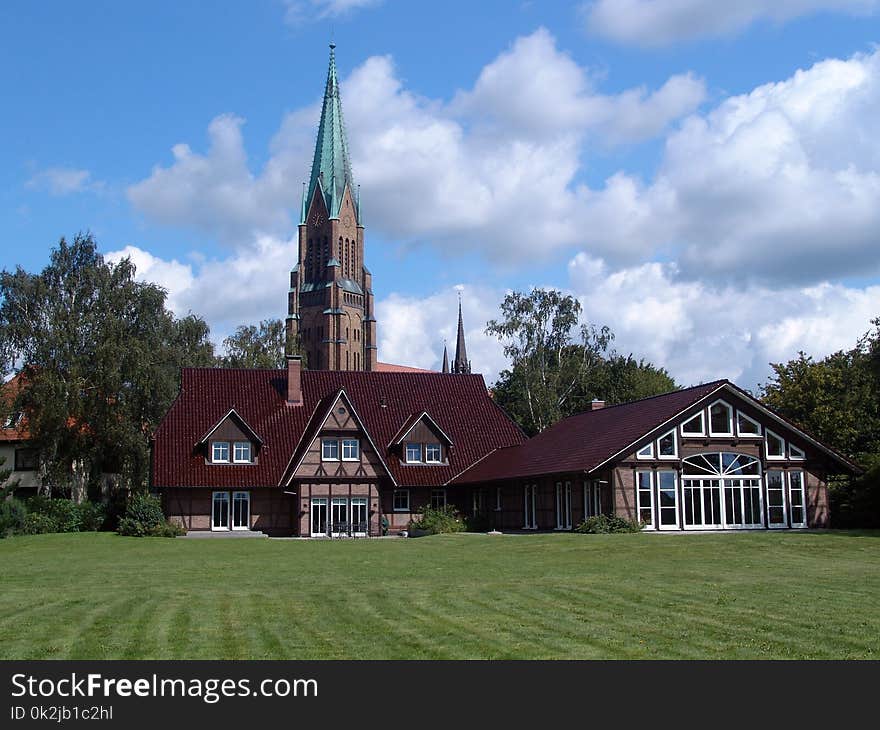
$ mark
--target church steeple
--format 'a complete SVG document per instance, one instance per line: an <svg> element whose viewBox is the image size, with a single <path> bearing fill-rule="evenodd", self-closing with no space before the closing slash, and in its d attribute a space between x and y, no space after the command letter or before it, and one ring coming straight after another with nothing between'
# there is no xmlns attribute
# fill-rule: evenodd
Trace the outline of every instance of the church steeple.
<svg viewBox="0 0 880 730"><path fill-rule="evenodd" d="M325 89L321 116L306 201L312 201L316 186L320 185L327 211L331 218L338 217L346 185L353 194L354 187L346 133L341 104L335 57L335 43L331 43L329 66ZM305 223L305 209L301 222Z"/></svg>
<svg viewBox="0 0 880 730"><path fill-rule="evenodd" d="M452 372L456 374L471 374L471 364L467 357L465 337L463 322L461 298L459 294L458 326L455 357L452 366Z"/></svg>
<svg viewBox="0 0 880 730"><path fill-rule="evenodd" d="M444 345L442 367L442 373L448 374L450 371L447 346L444 340Z"/></svg>

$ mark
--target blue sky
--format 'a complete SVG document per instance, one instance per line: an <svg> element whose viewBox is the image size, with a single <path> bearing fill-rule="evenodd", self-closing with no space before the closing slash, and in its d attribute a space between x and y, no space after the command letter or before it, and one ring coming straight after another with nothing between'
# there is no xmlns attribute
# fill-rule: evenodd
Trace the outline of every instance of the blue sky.
<svg viewBox="0 0 880 730"><path fill-rule="evenodd" d="M40 270L59 237L90 229L111 259L130 254L144 277L162 283L175 310L205 315L218 340L238 324L284 315L286 283L302 181L307 178L331 36L336 41L344 107L367 223L367 258L379 303L380 359L436 368L445 338L451 338L458 290L463 294L473 364L491 380L505 364L498 344L481 334L507 288L560 286L581 298L586 318L613 327L617 348L666 366L681 384L727 376L750 388L767 378L768 364L805 350L819 356L852 343L880 313L880 259L875 242L880 224L880 58L875 54L880 6L875 0L794 0L729 4L698 0L603 0L584 2L415 3L398 0L264 0L214 3L20 2L8 0L0 8L0 72L4 101L0 124L0 220L6 233L0 264Z"/></svg>

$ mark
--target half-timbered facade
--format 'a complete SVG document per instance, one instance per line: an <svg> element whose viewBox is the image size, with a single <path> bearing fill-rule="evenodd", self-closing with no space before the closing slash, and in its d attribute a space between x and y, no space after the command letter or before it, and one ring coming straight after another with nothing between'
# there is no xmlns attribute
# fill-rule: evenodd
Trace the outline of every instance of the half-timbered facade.
<svg viewBox="0 0 880 730"><path fill-rule="evenodd" d="M605 513L640 521L649 530L781 529L829 526L828 476L855 473L858 467L726 380L612 407L594 401L591 410L564 420L523 444L497 451L458 477L454 484L475 490L474 504L493 503L487 515L497 529L569 530L590 516Z"/></svg>

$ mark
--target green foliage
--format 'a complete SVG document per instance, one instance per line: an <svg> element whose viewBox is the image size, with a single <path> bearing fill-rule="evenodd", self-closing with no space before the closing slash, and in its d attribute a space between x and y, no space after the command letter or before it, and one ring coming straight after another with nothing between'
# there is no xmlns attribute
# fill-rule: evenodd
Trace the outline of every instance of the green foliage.
<svg viewBox="0 0 880 730"><path fill-rule="evenodd" d="M143 537L174 537L184 534L186 531L166 521L164 515L159 497L146 493L136 493L130 497L126 511L125 516L119 519L117 533L124 536Z"/></svg>
<svg viewBox="0 0 880 730"><path fill-rule="evenodd" d="M641 532L645 524L638 522L630 521L618 516L610 515L597 515L587 519L578 525L575 529L576 532L587 534L633 533Z"/></svg>
<svg viewBox="0 0 880 730"><path fill-rule="evenodd" d="M41 495L36 495L27 499L26 504L29 515L35 514L45 516L49 521L44 524L52 524L51 532L67 532L96 531L102 528L106 519L106 509L103 504L86 501L79 503L63 498L51 498Z"/></svg>
<svg viewBox="0 0 880 730"><path fill-rule="evenodd" d="M251 368L278 369L286 367L286 330L285 323L279 319L262 320L258 326L248 325L239 326L234 333L224 339L223 344L226 355L217 358L218 366L230 368Z"/></svg>
<svg viewBox="0 0 880 730"><path fill-rule="evenodd" d="M4 538L8 536L21 532L27 516L27 510L25 505L22 501L12 498L0 499L0 538Z"/></svg>
<svg viewBox="0 0 880 730"><path fill-rule="evenodd" d="M440 508L424 507L420 512L418 518L411 523L411 529L425 531L431 534L455 533L464 531L466 527L465 523L453 505L448 504Z"/></svg>
<svg viewBox="0 0 880 730"><path fill-rule="evenodd" d="M57 523L52 517L47 514L37 512L27 513L20 532L25 535L35 535L40 534L55 533L60 531Z"/></svg>
<svg viewBox="0 0 880 730"><path fill-rule="evenodd" d="M101 473L121 473L129 485L142 486L147 479L149 437L177 393L180 366L213 365L213 350L205 321L191 315L178 321L165 307L166 292L160 286L135 280L135 267L128 258L113 264L104 261L91 235L77 235L72 244L63 239L52 252L49 265L38 275L19 269L0 272L0 367L5 371L20 363L25 379L15 407L26 414L33 444L41 455L44 484L72 486L80 495L96 485Z"/></svg>
<svg viewBox="0 0 880 730"><path fill-rule="evenodd" d="M494 398L529 435L534 435L561 419L587 409L592 399L605 400L609 405L676 390L677 386L666 371L647 362L618 354L609 348L614 336L608 327L579 324L581 307L577 299L553 290L534 289L528 296L517 292L508 295L501 305L503 319L489 321L486 332L498 337L504 344L504 351L511 361L511 368L502 372L493 387Z"/></svg>
<svg viewBox="0 0 880 730"><path fill-rule="evenodd" d="M98 531L103 528L107 520L107 511L104 504L86 501L77 505L79 513L79 527L80 531Z"/></svg>

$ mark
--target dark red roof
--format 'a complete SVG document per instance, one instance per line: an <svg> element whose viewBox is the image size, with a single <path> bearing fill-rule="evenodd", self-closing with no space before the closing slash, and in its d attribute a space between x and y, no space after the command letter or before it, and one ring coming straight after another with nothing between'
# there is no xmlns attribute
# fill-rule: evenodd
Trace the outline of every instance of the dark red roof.
<svg viewBox="0 0 880 730"><path fill-rule="evenodd" d="M482 376L416 372L302 371L303 406L291 407L286 402L287 372L283 370L189 369L182 371L181 391L154 435L153 460L153 481L156 486L278 486L304 434L310 440L316 432L313 414L325 411L331 399L344 390L398 485L433 486L445 484L491 451L525 441L522 431L489 399ZM390 456L386 447L412 413L426 411L454 442L447 465L426 467L401 464L396 456ZM233 409L263 441L257 465L206 465L203 451L196 449L200 439Z"/></svg>
<svg viewBox="0 0 880 730"><path fill-rule="evenodd" d="M721 380L640 400L581 413L560 421L521 445L496 451L456 479L455 483L463 484L573 472L591 471L681 412L727 384L727 380Z"/></svg>

